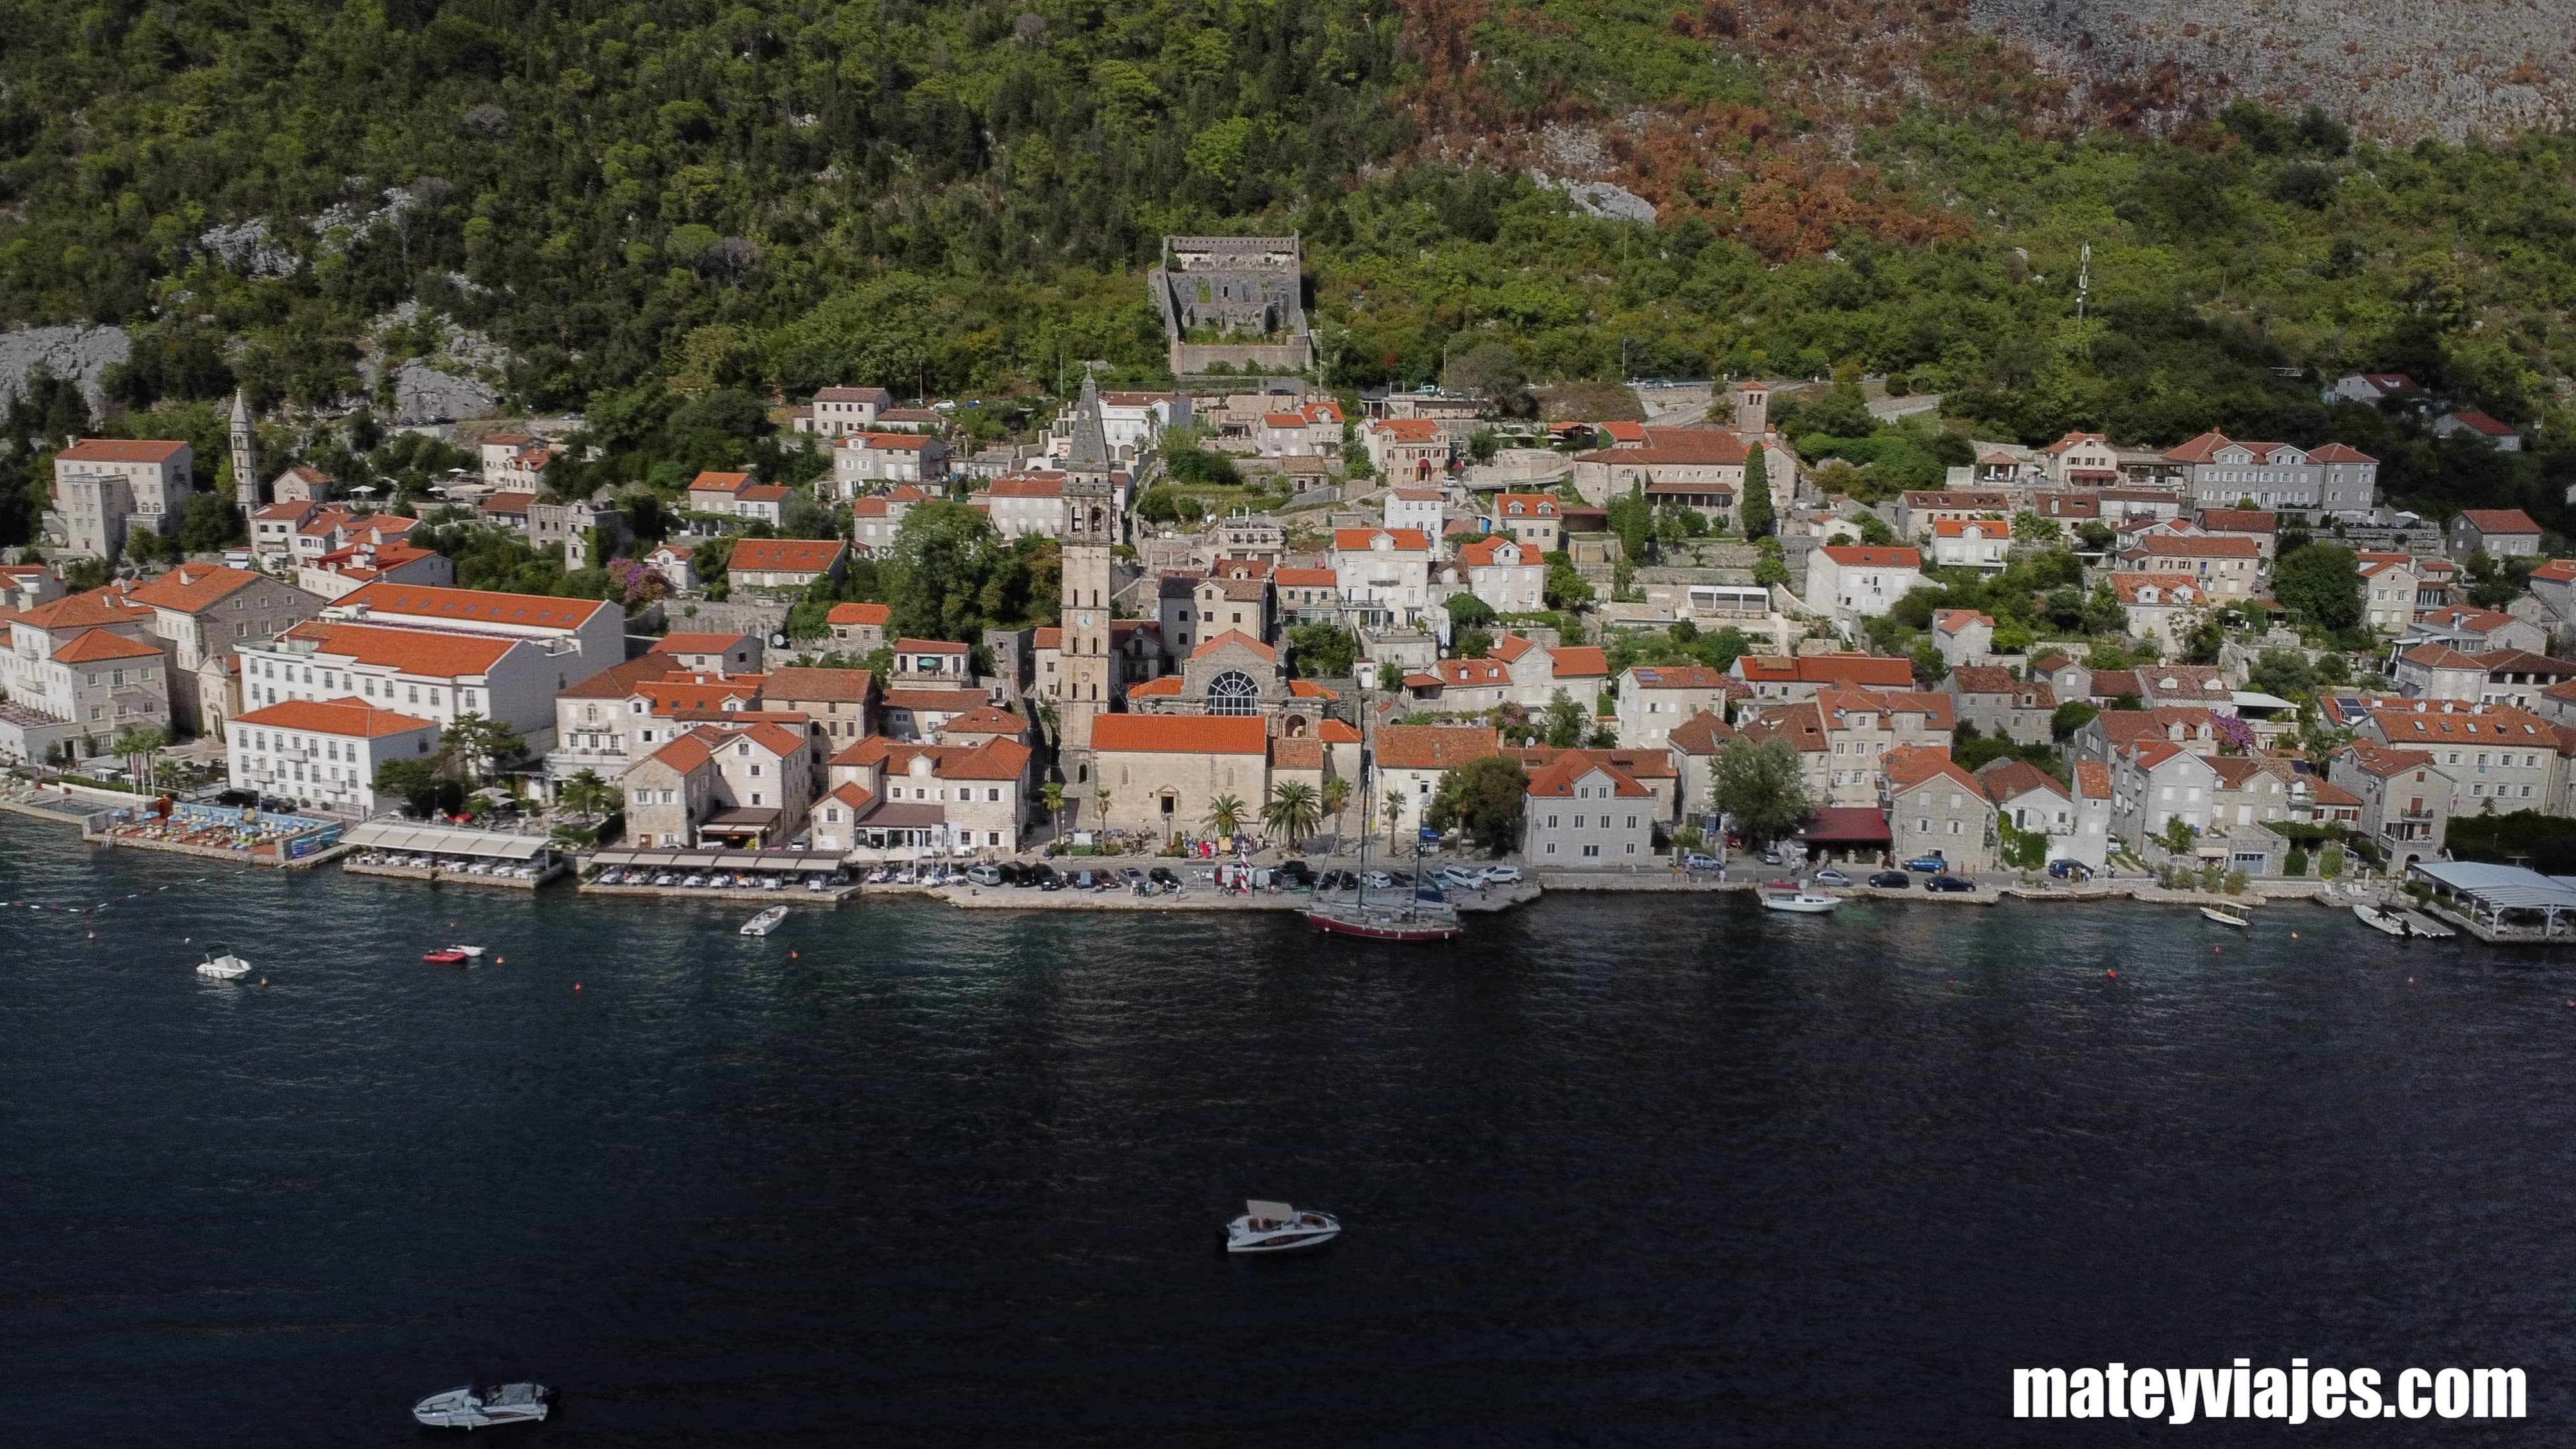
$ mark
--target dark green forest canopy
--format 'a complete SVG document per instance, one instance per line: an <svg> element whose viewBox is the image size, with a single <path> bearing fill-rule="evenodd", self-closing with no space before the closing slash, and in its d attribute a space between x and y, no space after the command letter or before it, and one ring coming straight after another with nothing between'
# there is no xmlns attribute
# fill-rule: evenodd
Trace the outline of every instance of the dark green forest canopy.
<svg viewBox="0 0 2576 1449"><path fill-rule="evenodd" d="M378 325L413 300L510 348L509 403L659 423L668 385L767 400L837 380L944 391L1052 390L1067 359L1104 358L1135 381L1159 375L1161 339L1140 279L1163 232L1300 231L1328 381L1343 387L1428 380L1458 342L1505 342L1533 380L1645 375L1892 373L1983 433L2040 442L2079 425L2130 443L2170 443L2209 427L2305 443L2339 435L2390 459L2389 491L2420 503L2522 503L2558 522L2571 456L2458 457L2385 418L2336 416L2315 399L2320 375L2398 369L2517 423L2543 422L2576 358L2576 142L2562 135L2384 149L2325 121L2238 107L2167 140L2035 124L2012 100L2026 64L1963 31L1925 72L1985 78L1851 121L1796 100L1783 63L1640 3L1385 6L1353 0L814 4L201 1L68 6L0 0L0 319L120 322L138 335L113 391L130 407L208 399L246 382L257 400L324 404L357 394L360 347L433 352L437 329ZM1654 227L1585 218L1524 174L1526 137L1545 119L1596 125L1660 215ZM2076 252L2093 245L2089 325L2075 323ZM1673 122L1621 141L1630 111Z"/></svg>

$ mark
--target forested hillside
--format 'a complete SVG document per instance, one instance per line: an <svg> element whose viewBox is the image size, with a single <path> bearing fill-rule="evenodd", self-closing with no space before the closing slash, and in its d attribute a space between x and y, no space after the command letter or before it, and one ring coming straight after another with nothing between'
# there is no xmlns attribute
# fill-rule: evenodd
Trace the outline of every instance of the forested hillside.
<svg viewBox="0 0 2576 1449"><path fill-rule="evenodd" d="M2554 504L2569 458L2455 459L2381 418L2336 420L2273 367L2403 369L2518 423L2541 421L2576 359L2576 144L2563 135L2387 147L2330 119L2240 106L2150 138L1934 0L1718 0L1679 8L1627 0L1082 0L763 4L386 0L380 5L118 0L82 8L0 0L0 320L121 323L136 341L107 390L126 409L173 408L247 384L264 407L327 409L366 398L360 359L439 353L445 328L391 320L409 302L504 346L511 406L588 409L615 476L752 455L768 402L834 380L993 393L1053 390L1064 359L1108 358L1135 380L1156 376L1162 352L1139 277L1163 231L1302 231L1330 383L1420 382L1448 355L1544 381L1635 373L1893 373L1980 429L2039 441L2073 425L2161 443L2213 426L2309 441L2335 430L2388 454L2402 495ZM1652 226L1589 218L1528 173L1617 181L1659 208ZM2076 252L2093 245L2090 325L2075 325Z"/></svg>

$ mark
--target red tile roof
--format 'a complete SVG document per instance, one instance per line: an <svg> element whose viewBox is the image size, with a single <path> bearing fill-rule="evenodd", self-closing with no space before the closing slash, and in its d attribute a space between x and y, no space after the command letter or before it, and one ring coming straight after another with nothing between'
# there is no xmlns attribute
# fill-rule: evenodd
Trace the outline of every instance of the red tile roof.
<svg viewBox="0 0 2576 1449"><path fill-rule="evenodd" d="M612 606L602 601L436 587L397 582L379 582L355 591L337 602L337 608L348 609L364 606L370 614L507 624L529 628L578 629Z"/></svg>
<svg viewBox="0 0 2576 1449"><path fill-rule="evenodd" d="M195 613L214 606L237 590L258 581L261 576L245 570L201 564L183 564L169 572L131 588L126 595L135 601L184 613Z"/></svg>
<svg viewBox="0 0 2576 1449"><path fill-rule="evenodd" d="M1596 646L1558 646L1550 650L1554 676L1559 679L1580 678L1606 678L1609 674L1605 650Z"/></svg>
<svg viewBox="0 0 2576 1449"><path fill-rule="evenodd" d="M1240 647L1251 651L1264 659L1276 659L1275 648L1237 630L1229 629L1216 635L1207 638L1192 651L1191 659L1203 657L1225 647Z"/></svg>
<svg viewBox="0 0 2576 1449"><path fill-rule="evenodd" d="M764 701L797 701L853 703L865 702L875 684L870 672L863 669L782 666L771 671L761 692Z"/></svg>
<svg viewBox="0 0 2576 1449"><path fill-rule="evenodd" d="M827 614L827 624L837 626L885 626L890 620L890 607L882 603L853 602L834 605Z"/></svg>
<svg viewBox="0 0 2576 1449"><path fill-rule="evenodd" d="M1975 778L1952 760L1947 750L1927 747L1901 747L1888 752L1883 761L1883 770L1894 794L1905 794L1938 780L1944 780L1963 787L1972 794L1983 797L1983 789Z"/></svg>
<svg viewBox="0 0 2576 1449"><path fill-rule="evenodd" d="M136 463L164 463L189 446L185 441L100 439L82 439L56 453L57 459L87 462Z"/></svg>
<svg viewBox="0 0 2576 1449"><path fill-rule="evenodd" d="M1544 798L1573 798L1576 786L1597 771L1609 778L1614 798L1650 798L1654 792L1625 770L1598 754L1579 749L1566 749L1530 776L1527 791L1529 796Z"/></svg>
<svg viewBox="0 0 2576 1449"><path fill-rule="evenodd" d="M332 701L283 701L235 717L235 723L355 738L376 738L434 727L434 722L385 710L354 696Z"/></svg>
<svg viewBox="0 0 2576 1449"><path fill-rule="evenodd" d="M728 573L759 572L790 572L823 573L848 552L849 544L835 540L766 539L742 539L736 543L728 563Z"/></svg>
<svg viewBox="0 0 2576 1449"><path fill-rule="evenodd" d="M2538 534L2541 530L2538 524L2521 509L2476 509L2463 511L2459 516L2465 519L2482 534Z"/></svg>
<svg viewBox="0 0 2576 1449"><path fill-rule="evenodd" d="M451 678L483 676L523 641L401 628L314 621L290 629L288 637L315 640L320 652L346 657L366 666L391 668L404 675Z"/></svg>
<svg viewBox="0 0 2576 1449"><path fill-rule="evenodd" d="M1266 755L1268 736L1265 722L1256 716L1158 715L1111 713L1099 715L1093 720L1093 747L1096 752L1222 755Z"/></svg>
<svg viewBox="0 0 2576 1449"><path fill-rule="evenodd" d="M1913 548L1836 545L1828 545L1818 551L1841 567L1861 567L1917 568L1920 564L1920 553Z"/></svg>
<svg viewBox="0 0 2576 1449"><path fill-rule="evenodd" d="M50 658L61 663L95 663L128 658L157 657L160 651L155 646L102 627L84 630L54 649Z"/></svg>
<svg viewBox="0 0 2576 1449"><path fill-rule="evenodd" d="M1500 737L1494 728L1478 726L1411 726L1391 725L1379 730L1376 740L1376 763L1382 768L1425 769L1446 769L1468 760L1500 752Z"/></svg>
<svg viewBox="0 0 2576 1449"><path fill-rule="evenodd" d="M1431 542L1421 529L1344 528L1334 530L1334 547L1337 551L1363 553L1372 550L1374 539L1381 535L1386 535L1395 551L1428 551Z"/></svg>

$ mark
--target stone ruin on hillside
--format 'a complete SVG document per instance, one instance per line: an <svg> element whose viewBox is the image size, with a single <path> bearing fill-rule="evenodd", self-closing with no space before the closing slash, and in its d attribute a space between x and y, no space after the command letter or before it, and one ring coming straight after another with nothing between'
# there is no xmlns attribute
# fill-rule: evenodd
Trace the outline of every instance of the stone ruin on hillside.
<svg viewBox="0 0 2576 1449"><path fill-rule="evenodd" d="M1313 346L1302 303L1301 253L1299 237L1165 237L1161 265L1149 272L1149 286L1164 323L1173 373L1183 376L1205 372L1221 362L1231 370L1283 373L1302 372L1313 364Z"/></svg>

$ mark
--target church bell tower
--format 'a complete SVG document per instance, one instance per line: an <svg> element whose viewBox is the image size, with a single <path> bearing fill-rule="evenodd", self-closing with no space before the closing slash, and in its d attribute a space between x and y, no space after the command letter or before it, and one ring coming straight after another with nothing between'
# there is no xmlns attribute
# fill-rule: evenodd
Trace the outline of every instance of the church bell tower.
<svg viewBox="0 0 2576 1449"><path fill-rule="evenodd" d="M246 398L246 389L237 389L230 424L230 460L234 478L236 505L242 513L245 537L249 536L252 516L260 507L260 482L258 477L254 436Z"/></svg>
<svg viewBox="0 0 2576 1449"><path fill-rule="evenodd" d="M1111 706L1119 673L1114 667L1110 621L1111 559L1119 528L1109 452L1096 382L1087 372L1073 420L1064 487L1066 526L1061 552L1061 697L1058 702L1059 761L1069 786L1092 785L1092 721Z"/></svg>

